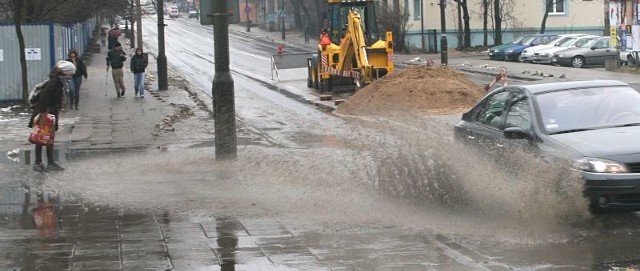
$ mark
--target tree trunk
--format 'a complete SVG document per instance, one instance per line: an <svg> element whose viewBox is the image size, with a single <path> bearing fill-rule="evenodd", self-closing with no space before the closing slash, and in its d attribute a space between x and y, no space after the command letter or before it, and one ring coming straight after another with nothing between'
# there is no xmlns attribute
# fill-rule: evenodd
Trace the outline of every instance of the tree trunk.
<svg viewBox="0 0 640 271"><path fill-rule="evenodd" d="M323 0L315 0L314 2L315 6L315 10L318 11L318 16L317 18L318 26L316 29L312 29L312 33L317 33L316 38L317 39L322 29L328 26L328 20L326 10L327 9L323 8L322 1L325 1Z"/></svg>
<svg viewBox="0 0 640 271"><path fill-rule="evenodd" d="M462 7L464 26L464 48L469 48L471 47L471 43L470 22L470 16L469 14L467 0L463 0L462 3Z"/></svg>
<svg viewBox="0 0 640 271"><path fill-rule="evenodd" d="M293 9L295 28L302 30L303 26L301 12L301 5L304 5L298 0L291 0L290 2L293 7Z"/></svg>
<svg viewBox="0 0 640 271"><path fill-rule="evenodd" d="M461 49L462 47L463 49L463 44L465 43L463 38L464 34L463 27L462 18L461 1L457 1L457 24L458 30L457 37L458 43L457 48Z"/></svg>
<svg viewBox="0 0 640 271"><path fill-rule="evenodd" d="M484 47L488 47L488 0L483 0L483 45Z"/></svg>
<svg viewBox="0 0 640 271"><path fill-rule="evenodd" d="M603 5L604 5L604 27L603 36L610 36L611 30L610 31L611 25L610 25L609 6L609 1L605 1Z"/></svg>
<svg viewBox="0 0 640 271"><path fill-rule="evenodd" d="M24 4L23 0L14 0L13 10L14 16L14 23L19 46L20 61L21 65L22 97L23 104L27 109L29 105L28 99L29 97L27 66L25 50L25 45L24 36L22 31L21 26L23 20L24 12Z"/></svg>
<svg viewBox="0 0 640 271"><path fill-rule="evenodd" d="M502 27L501 6L501 1L499 0L494 0L494 23L495 27L494 32L494 45L498 45L502 44Z"/></svg>
<svg viewBox="0 0 640 271"><path fill-rule="evenodd" d="M546 0L545 5L545 12L543 16L542 23L541 22L540 34L544 34L546 28L546 24L548 16L551 6L552 5L554 4L553 0Z"/></svg>

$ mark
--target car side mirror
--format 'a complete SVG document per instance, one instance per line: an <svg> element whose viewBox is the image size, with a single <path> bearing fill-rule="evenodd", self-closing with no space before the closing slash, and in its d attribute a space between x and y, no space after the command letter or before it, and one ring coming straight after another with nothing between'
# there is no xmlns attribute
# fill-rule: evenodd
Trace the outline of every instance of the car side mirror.
<svg viewBox="0 0 640 271"><path fill-rule="evenodd" d="M508 127L510 128L506 128L503 132L504 137L508 139L522 139L533 140L533 135L530 133L531 132L520 127Z"/></svg>
<svg viewBox="0 0 640 271"><path fill-rule="evenodd" d="M594 50L598 48L595 46L593 46L589 49Z"/></svg>

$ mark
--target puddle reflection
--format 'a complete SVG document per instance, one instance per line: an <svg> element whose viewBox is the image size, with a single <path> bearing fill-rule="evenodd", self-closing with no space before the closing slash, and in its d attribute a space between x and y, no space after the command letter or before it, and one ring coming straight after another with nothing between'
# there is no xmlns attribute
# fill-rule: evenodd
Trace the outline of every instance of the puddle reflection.
<svg viewBox="0 0 640 271"><path fill-rule="evenodd" d="M218 246L217 253L219 256L221 271L235 271L236 260L235 256L238 248L238 238L236 234L237 221L230 219L216 219L216 231L218 236L217 241Z"/></svg>
<svg viewBox="0 0 640 271"><path fill-rule="evenodd" d="M4 216L6 224L17 223L16 227L25 230L35 230L35 237L49 240L58 238L61 227L60 213L61 209L60 194L54 190L50 190L45 186L40 184L33 186L25 185L17 186L0 187L0 215Z"/></svg>

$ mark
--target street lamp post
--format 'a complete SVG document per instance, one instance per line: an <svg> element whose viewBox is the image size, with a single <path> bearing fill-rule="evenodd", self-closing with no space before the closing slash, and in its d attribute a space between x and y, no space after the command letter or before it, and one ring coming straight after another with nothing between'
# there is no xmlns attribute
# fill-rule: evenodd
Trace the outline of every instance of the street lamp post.
<svg viewBox="0 0 640 271"><path fill-rule="evenodd" d="M251 25L250 16L251 8L249 6L249 1L247 0L245 2L245 9L247 24L247 32L251 32Z"/></svg>
<svg viewBox="0 0 640 271"><path fill-rule="evenodd" d="M447 46L446 27L445 12L446 4L446 0L440 0L441 32L441 64L444 65L448 65L448 57Z"/></svg>
<svg viewBox="0 0 640 271"><path fill-rule="evenodd" d="M158 55L157 59L158 81L158 90L168 90L168 82L167 59L165 53L164 26L166 26L164 23L164 0L158 0L157 3L158 30Z"/></svg>
<svg viewBox="0 0 640 271"><path fill-rule="evenodd" d="M233 160L237 159L237 141L236 130L235 107L234 82L230 70L229 41L229 27L227 8L227 1L215 1L213 4L214 44L214 52L215 72L212 87L213 109L215 140L215 156L216 160Z"/></svg>
<svg viewBox="0 0 640 271"><path fill-rule="evenodd" d="M280 13L281 21L282 39L283 40L285 40L286 36L285 31L285 17L286 19L285 13L284 0L281 0L281 15Z"/></svg>
<svg viewBox="0 0 640 271"><path fill-rule="evenodd" d="M141 8L140 0L136 0L136 7L137 5L136 14L136 22L137 40L136 38L137 44L137 48L142 49L143 49L142 29L141 19L142 15Z"/></svg>

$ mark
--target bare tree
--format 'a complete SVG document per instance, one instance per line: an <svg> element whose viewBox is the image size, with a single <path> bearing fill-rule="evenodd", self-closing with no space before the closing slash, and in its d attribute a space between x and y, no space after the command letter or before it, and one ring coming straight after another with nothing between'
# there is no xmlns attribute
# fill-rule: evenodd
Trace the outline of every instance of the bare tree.
<svg viewBox="0 0 640 271"><path fill-rule="evenodd" d="M482 8L483 16L482 14L483 22L483 47L488 47L488 4L489 6L488 0L482 0Z"/></svg>
<svg viewBox="0 0 640 271"><path fill-rule="evenodd" d="M458 10L459 22L462 21L464 25L463 30L464 36L463 34L463 39L464 43L463 48L470 48L471 46L470 17L468 7L468 1L466 0L453 0L458 3ZM462 17L460 20L460 16L462 12Z"/></svg>
<svg viewBox="0 0 640 271"><path fill-rule="evenodd" d="M21 0L7 0L2 4L4 8L2 9L10 12L12 20L14 24L18 41L19 49L21 69L22 93L22 102L25 107L29 106L28 99L29 94L28 85L27 62L26 63L25 45L24 36L22 30L22 24L24 21L24 17L26 9L25 1Z"/></svg>
<svg viewBox="0 0 640 271"><path fill-rule="evenodd" d="M502 15L502 11L503 11L500 0L493 0L494 14L493 20L494 26L494 44L498 45L503 43L502 40L502 21L503 23Z"/></svg>
<svg viewBox="0 0 640 271"><path fill-rule="evenodd" d="M404 51L408 52L408 48L405 43L406 39L406 35L409 18L408 12L406 12L405 7L398 5L394 5L394 7L390 7L384 4L378 4L378 6L376 7L378 23L378 28L383 31L391 30L394 35L394 49L400 51Z"/></svg>

